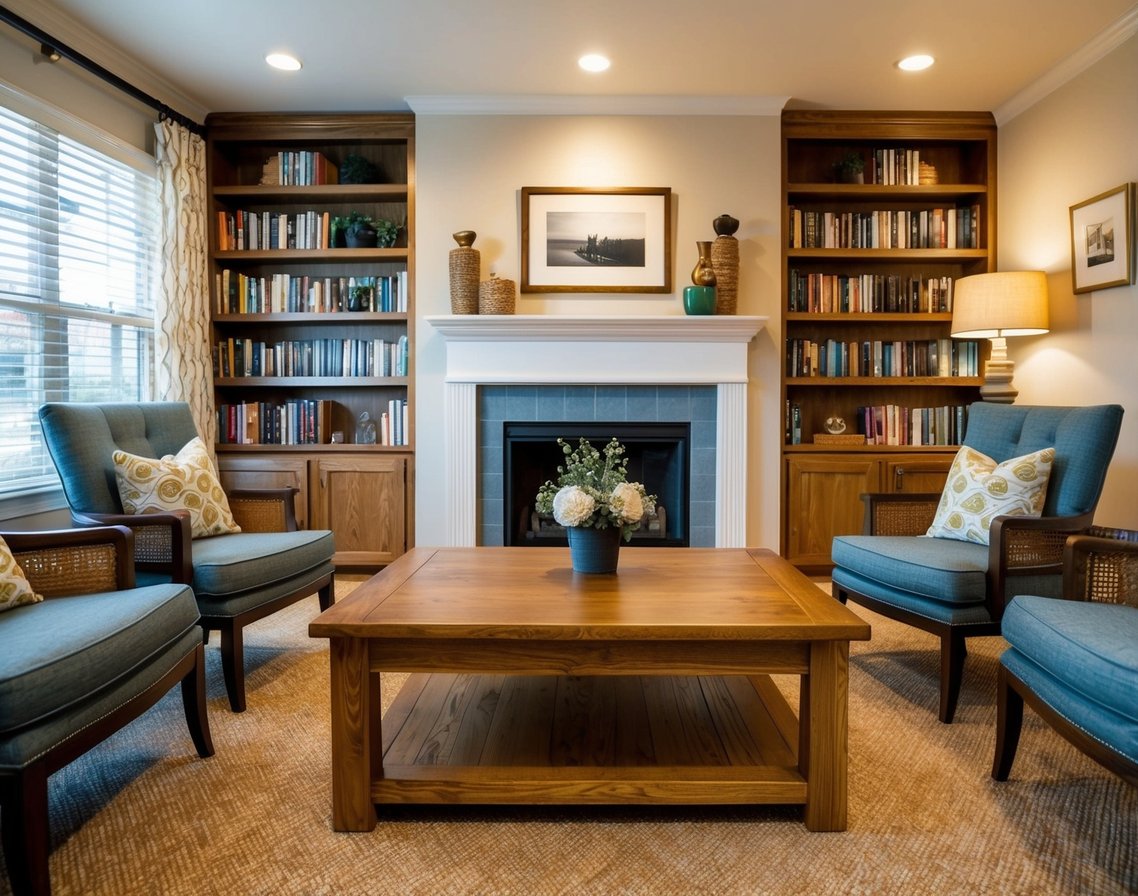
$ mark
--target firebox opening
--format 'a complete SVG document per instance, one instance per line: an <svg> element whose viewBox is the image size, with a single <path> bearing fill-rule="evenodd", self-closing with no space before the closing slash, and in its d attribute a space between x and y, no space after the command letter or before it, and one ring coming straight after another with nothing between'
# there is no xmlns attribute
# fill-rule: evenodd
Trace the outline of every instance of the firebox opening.
<svg viewBox="0 0 1138 896"><path fill-rule="evenodd" d="M547 480L555 480L557 467L565 457L556 441L560 437L575 446L580 438L586 438L600 451L611 438L616 438L626 447L629 480L643 482L647 493L657 495L658 513L633 534L632 544L639 546L689 546L690 422L542 423L505 421L503 425L504 538L506 545L566 545L564 530L554 520L541 518L535 513L534 502L539 487Z"/></svg>

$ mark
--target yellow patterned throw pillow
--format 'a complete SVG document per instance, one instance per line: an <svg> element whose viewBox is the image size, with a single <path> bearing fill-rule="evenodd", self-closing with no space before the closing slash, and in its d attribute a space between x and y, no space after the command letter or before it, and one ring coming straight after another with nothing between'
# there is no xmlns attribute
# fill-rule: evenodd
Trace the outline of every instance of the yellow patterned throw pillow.
<svg viewBox="0 0 1138 896"><path fill-rule="evenodd" d="M932 525L926 534L930 536L962 540L984 545L989 544L989 528L992 520L998 515L1010 515L1036 517L1041 516L1055 452L1053 448L1047 448L997 464L993 459L967 446L962 446L954 459Z"/></svg>
<svg viewBox="0 0 1138 896"><path fill-rule="evenodd" d="M140 514L187 510L191 517L193 538L240 532L205 446L201 439L196 437L189 442L175 455L167 455L160 459L144 458L117 449L113 454L117 485L124 510L127 514Z"/></svg>
<svg viewBox="0 0 1138 896"><path fill-rule="evenodd" d="M0 612L19 606L43 601L43 597L34 591L21 568L14 558L6 542L0 537Z"/></svg>

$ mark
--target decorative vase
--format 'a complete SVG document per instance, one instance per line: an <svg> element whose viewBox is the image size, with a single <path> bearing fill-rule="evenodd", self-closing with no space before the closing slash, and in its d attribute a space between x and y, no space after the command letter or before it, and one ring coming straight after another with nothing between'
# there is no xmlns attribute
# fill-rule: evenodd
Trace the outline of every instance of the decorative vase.
<svg viewBox="0 0 1138 896"><path fill-rule="evenodd" d="M377 233L372 227L359 227L345 231L345 240L347 248L375 248L377 245Z"/></svg>
<svg viewBox="0 0 1138 896"><path fill-rule="evenodd" d="M493 272L490 279L480 282L478 292L478 314L513 314L515 310L516 288L515 281L507 278L499 278Z"/></svg>
<svg viewBox="0 0 1138 896"><path fill-rule="evenodd" d="M739 221L726 213L716 218L713 224L717 237L711 248L711 258L716 277L717 296L715 314L720 315L735 315L737 305L739 260L739 246L734 234L739 226Z"/></svg>
<svg viewBox="0 0 1138 896"><path fill-rule="evenodd" d="M452 314L478 314L479 294L480 252L472 247L477 234L473 231L467 230L454 233L453 237L458 244L458 248L449 251L449 270L451 305Z"/></svg>
<svg viewBox="0 0 1138 896"><path fill-rule="evenodd" d="M572 567L575 572L586 574L616 574L622 535L620 527L610 527L603 529L588 527L570 527L566 529L569 545Z"/></svg>
<svg viewBox="0 0 1138 896"><path fill-rule="evenodd" d="M717 286L686 286L683 295L684 312L689 315L712 315L716 314L717 296Z"/></svg>
<svg viewBox="0 0 1138 896"><path fill-rule="evenodd" d="M717 285L716 275L711 256L711 241L697 241L696 243L699 253L699 257L691 276L693 285L713 287Z"/></svg>

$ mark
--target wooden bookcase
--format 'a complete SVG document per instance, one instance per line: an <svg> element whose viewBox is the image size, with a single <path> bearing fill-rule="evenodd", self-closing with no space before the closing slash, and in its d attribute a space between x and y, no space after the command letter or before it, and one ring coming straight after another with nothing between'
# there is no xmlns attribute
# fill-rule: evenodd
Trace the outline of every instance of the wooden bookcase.
<svg viewBox="0 0 1138 896"><path fill-rule="evenodd" d="M989 113L840 112L786 110L782 118L782 323L784 355L781 395L786 416L783 439L781 552L803 570L823 572L829 568L832 537L862 531L863 507L858 495L872 491L939 491L956 450L961 413L954 411L931 416L934 433L924 431L929 415L913 417L913 408L962 408L979 398L980 374L989 349L984 339L965 349L949 338L951 317L943 287L961 277L994 270L996 254L996 125ZM894 439L886 426L879 437L892 444L859 443L855 435L875 425L863 409L884 409L898 407ZM839 182L839 163L852 154L864 161L863 183ZM845 420L845 440L825 440L828 418ZM813 345L820 357L813 368L808 360ZM935 169L935 179L928 168L921 183L920 162Z"/></svg>
<svg viewBox="0 0 1138 896"><path fill-rule="evenodd" d="M218 465L227 488L286 484L297 488L297 516L302 525L335 531L337 566L375 567L391 561L411 546L414 461L414 117L409 114L324 114L214 113L206 120L210 223L211 333L215 349L214 396L219 412ZM334 248L327 224L354 211L402 225L394 248ZM340 169L351 155L376 165L373 183L345 183L324 174L282 178L277 164L282 152L309 171L330 165ZM376 444L356 444L357 420L366 411L381 431ZM383 444L383 414L395 412L402 438ZM273 282L293 284L293 299L272 300ZM293 230L293 244L279 237L266 243L271 225L279 233ZM307 247L296 237L303 227L311 236ZM401 339L406 346L404 370L398 363ZM386 355L389 369L381 367L379 356ZM332 444L333 431L343 440Z"/></svg>

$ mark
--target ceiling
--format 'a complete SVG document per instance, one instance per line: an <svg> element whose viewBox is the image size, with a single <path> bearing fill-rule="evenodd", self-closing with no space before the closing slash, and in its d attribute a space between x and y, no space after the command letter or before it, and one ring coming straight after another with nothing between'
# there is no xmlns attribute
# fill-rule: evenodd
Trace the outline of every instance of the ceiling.
<svg viewBox="0 0 1138 896"><path fill-rule="evenodd" d="M708 98L826 108L996 110L1066 69L1120 32L1132 34L1138 14L1134 0L863 0L853 3L824 0L581 0L556 3L545 0L200 0L187 4L153 0L7 0L6 7L128 80L144 71L167 90L159 98L195 118L207 111L392 110L408 108L408 97L492 97L500 100L556 96L652 99L663 97ZM265 53L285 49L300 57L305 67L297 73L276 72L264 64ZM587 50L611 56L612 68L600 76L581 73L574 61ZM902 74L893 63L914 52L932 53L938 64L924 73Z"/></svg>

